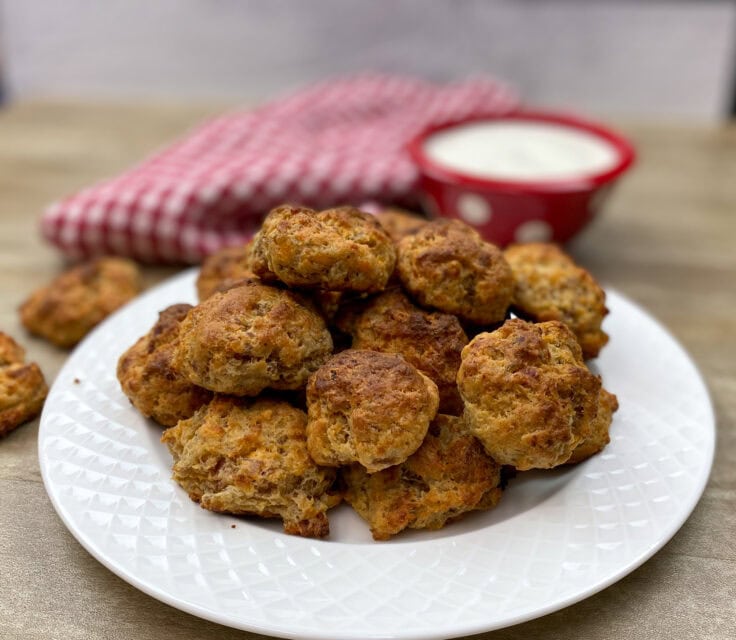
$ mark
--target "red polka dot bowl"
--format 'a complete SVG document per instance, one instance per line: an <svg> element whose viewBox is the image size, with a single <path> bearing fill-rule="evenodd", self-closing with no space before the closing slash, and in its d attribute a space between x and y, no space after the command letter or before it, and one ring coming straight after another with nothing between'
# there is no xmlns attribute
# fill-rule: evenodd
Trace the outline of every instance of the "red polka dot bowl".
<svg viewBox="0 0 736 640"><path fill-rule="evenodd" d="M573 116L546 112L519 111L504 115L469 119L428 129L409 143L408 150L420 173L419 188L429 215L460 219L477 229L484 238L500 246L516 242L549 241L564 243L580 231L596 216L617 180L635 161L635 152L631 143L619 134L602 125ZM487 123L509 125L502 128L518 132L550 132L542 154L546 169L534 169L540 153L528 134L521 141L523 149L496 144L493 148L483 147L485 141L471 134ZM567 146L561 156L554 144L586 140L600 155L593 162L589 156L583 157L584 147ZM438 145L461 131L463 141L473 140L471 145L456 145L451 152L437 153ZM479 169L474 156L486 158L493 166ZM566 166L557 171L556 161L564 159Z"/></svg>

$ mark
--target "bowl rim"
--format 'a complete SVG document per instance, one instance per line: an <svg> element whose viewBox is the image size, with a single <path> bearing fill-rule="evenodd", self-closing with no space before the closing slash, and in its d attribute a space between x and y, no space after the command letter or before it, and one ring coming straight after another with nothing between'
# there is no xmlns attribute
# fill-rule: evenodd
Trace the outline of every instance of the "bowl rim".
<svg viewBox="0 0 736 640"><path fill-rule="evenodd" d="M510 193L533 193L541 195L556 192L589 191L612 181L623 173L635 162L636 154L633 144L622 135L609 127L580 116L568 113L537 110L518 109L501 114L475 114L425 128L407 143L407 151L421 173L435 180L456 186ZM517 120L555 124L581 130L603 139L616 149L619 157L615 165L605 170L563 179L537 180L483 178L450 168L429 158L424 149L424 145L427 139L438 132L476 122L492 121Z"/></svg>

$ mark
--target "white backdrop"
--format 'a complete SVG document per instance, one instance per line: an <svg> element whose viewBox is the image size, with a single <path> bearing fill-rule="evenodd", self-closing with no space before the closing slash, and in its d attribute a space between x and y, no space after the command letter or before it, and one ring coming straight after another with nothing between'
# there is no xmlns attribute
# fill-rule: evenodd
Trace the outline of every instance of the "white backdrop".
<svg viewBox="0 0 736 640"><path fill-rule="evenodd" d="M247 101L264 98L327 75L367 69L416 73L440 80L481 72L496 73L517 85L528 102L539 105L570 107L599 114L716 120L724 114L731 97L736 39L736 3L732 1L637 1L507 0L147 0L1 0L5 83L11 98L64 97L165 100L169 99Z"/></svg>

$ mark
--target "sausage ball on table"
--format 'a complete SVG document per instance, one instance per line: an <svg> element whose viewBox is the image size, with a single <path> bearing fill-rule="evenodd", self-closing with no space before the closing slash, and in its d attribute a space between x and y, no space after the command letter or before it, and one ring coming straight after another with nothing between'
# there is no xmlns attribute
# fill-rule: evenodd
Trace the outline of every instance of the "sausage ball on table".
<svg viewBox="0 0 736 640"><path fill-rule="evenodd" d="M341 291L373 292L383 290L394 270L396 254L393 242L373 216L352 207L343 207L319 211L301 207L282 206L270 211L254 240L252 268L256 275L267 281L279 280L289 286L312 288L335 292Z"/></svg>
<svg viewBox="0 0 736 640"><path fill-rule="evenodd" d="M399 289L391 289L384 292L366 301L357 302L343 307L337 318L337 327L352 336L353 349L370 350L401 354L407 361L437 384L440 400L439 412L458 416L464 408L457 388L456 377L460 362L460 354L468 339L457 318L449 314L419 308Z"/></svg>
<svg viewBox="0 0 736 640"><path fill-rule="evenodd" d="M159 314L159 318L150 331L142 337L120 357L117 367L117 376L123 391L133 405L145 416L151 418L163 426L172 427L180 420L191 417L195 411L211 399L213 393L193 384L172 366L175 352L178 347L180 323L193 307L188 304L177 304L169 307Z"/></svg>
<svg viewBox="0 0 736 640"><path fill-rule="evenodd" d="M368 522L374 539L385 540L406 528L423 529L438 529L469 511L492 508L501 499L500 478L500 467L484 450L481 444L468 430L461 417L438 415L432 423L421 447L404 462L370 475L360 464L343 469L342 474L346 487L345 500Z"/></svg>
<svg viewBox="0 0 736 640"><path fill-rule="evenodd" d="M73 347L94 327L109 315L138 294L141 289L140 271L134 262L121 258L105 257L79 265L61 274L48 285L35 291L20 307L21 321L28 331L44 338L62 348Z"/></svg>
<svg viewBox="0 0 736 640"><path fill-rule="evenodd" d="M34 418L41 412L48 390L43 374L37 364L25 362L25 351L12 337L0 331L0 436L7 434L22 424Z"/></svg>
<svg viewBox="0 0 736 640"><path fill-rule="evenodd" d="M244 396L255 396L265 389L293 390L303 388L308 378L332 353L333 343L322 316L310 306L309 302L296 293L246 280L240 285L213 295L192 309L181 322L179 343L174 358L174 367L192 383L215 392Z"/></svg>
<svg viewBox="0 0 736 640"><path fill-rule="evenodd" d="M590 273L575 263L572 258L556 245L543 243L532 243L509 246L504 254L514 273L515 285L512 305L519 315L539 322L557 320L564 322L573 332L581 345L584 359L595 358L608 340L608 335L601 328L603 320L608 311L605 305L605 293Z"/></svg>
<svg viewBox="0 0 736 640"><path fill-rule="evenodd" d="M305 438L306 414L284 401L266 398L252 400L217 396L190 418L165 431L161 439L169 447L174 459L173 478L188 494L204 508L216 512L281 518L286 533L310 537L325 537L330 533L326 511L341 499L330 491L335 479L335 470L318 467L308 455Z"/></svg>
<svg viewBox="0 0 736 640"><path fill-rule="evenodd" d="M598 416L601 387L600 378L589 371L583 361L580 347L572 332L563 323L555 321L534 324L514 318L493 332L480 334L464 348L458 376L458 386L465 403L465 417L471 430L481 441L489 454L502 465L510 465L520 470L555 467L569 460L577 446L591 436Z"/></svg>
<svg viewBox="0 0 736 640"><path fill-rule="evenodd" d="M439 399L436 385L399 355L349 349L333 356L310 377L307 387L308 424L307 439L310 454L319 465L338 466L358 462L372 473L404 461L419 448L437 411Z"/></svg>
<svg viewBox="0 0 736 640"><path fill-rule="evenodd" d="M501 322L505 317L513 291L513 282L511 270L502 253L496 246L482 240L476 231L464 223L454 220L437 220L427 224L414 234L406 237L399 243L397 269L402 283L412 297L422 305L455 315L471 323L485 325Z"/></svg>

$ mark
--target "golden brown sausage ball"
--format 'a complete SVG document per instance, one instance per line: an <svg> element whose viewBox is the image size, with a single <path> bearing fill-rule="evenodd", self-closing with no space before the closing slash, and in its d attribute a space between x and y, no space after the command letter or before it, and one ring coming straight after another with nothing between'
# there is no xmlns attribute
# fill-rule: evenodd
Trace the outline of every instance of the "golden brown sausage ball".
<svg viewBox="0 0 736 640"><path fill-rule="evenodd" d="M79 265L61 274L48 285L37 290L20 306L21 321L28 331L48 340L59 347L66 348L74 346L94 327L114 311L137 295L141 289L140 270L134 262L123 258L105 257Z"/></svg>
<svg viewBox="0 0 736 640"><path fill-rule="evenodd" d="M199 408L211 399L213 393L193 384L173 368L172 363L179 341L179 333L180 323L193 307L188 304L178 304L169 307L160 313L158 320L147 334L142 337L120 357L117 367L117 376L123 391L133 404L144 416L149 417L164 426L171 427L179 421L190 417Z"/></svg>
<svg viewBox="0 0 736 640"><path fill-rule="evenodd" d="M173 478L188 494L204 508L212 511L235 514L251 514L269 518L276 517L283 519L285 533L309 537L325 537L330 533L326 510L340 500L329 492L335 478L335 470L318 467L308 455L305 438L306 413L281 400L262 398L250 400L217 395L209 404L203 407L190 418L165 431L161 439L169 447L174 459Z"/></svg>
<svg viewBox="0 0 736 640"><path fill-rule="evenodd" d="M181 323L179 343L175 354L174 365L191 383L216 392L247 396L254 396L267 388L286 390L299 389L305 385L308 377L332 354L332 339L320 314L306 305L307 301L295 293L246 280L242 285L215 294L192 309Z"/></svg>
<svg viewBox="0 0 736 640"><path fill-rule="evenodd" d="M396 244L402 239L408 235L413 235L428 223L427 219L408 211L396 208L390 207L375 214L376 219Z"/></svg>
<svg viewBox="0 0 736 640"><path fill-rule="evenodd" d="M336 466L358 462L372 472L400 463L419 448L426 434L430 422L436 415L439 399L436 385L399 355L349 349L333 356L310 377L307 387L308 422L307 438L310 455L320 465Z"/></svg>
<svg viewBox="0 0 736 640"><path fill-rule="evenodd" d="M482 240L476 231L464 223L454 220L436 220L427 224L414 234L404 238L398 245L398 272L402 283L407 290L421 305L435 308L476 324L486 325L502 321L510 304L513 291L513 281L511 271L500 250L496 246Z"/></svg>
<svg viewBox="0 0 736 640"><path fill-rule="evenodd" d="M25 351L14 339L0 331L0 436L3 436L22 424L34 418L41 412L48 390L43 374L36 363L25 363Z"/></svg>
<svg viewBox="0 0 736 640"><path fill-rule="evenodd" d="M279 280L290 286L314 288L330 291L379 291L384 288L395 268L396 254L393 242L373 216L351 207L343 207L321 211L285 205L272 210L265 219L262 227L254 239L252 268L256 275L266 280Z"/></svg>
<svg viewBox="0 0 736 640"><path fill-rule="evenodd" d="M385 540L407 528L434 530L470 511L490 508L496 505L501 497L499 465L486 454L481 444L467 429L462 418L438 415L432 423L421 447L404 462L370 475L360 464L345 468L342 473L346 488L345 499L369 525L374 539Z"/></svg>
<svg viewBox="0 0 736 640"><path fill-rule="evenodd" d="M255 277L251 268L252 241L244 245L224 248L208 256L203 262L196 281L196 285L199 301L204 300L216 292L224 289L235 282L240 280Z"/></svg>
<svg viewBox="0 0 736 640"><path fill-rule="evenodd" d="M465 403L465 417L472 431L481 441L490 455L502 465L511 465L520 470L535 468L551 468L567 461L577 446L590 435L597 414L601 382L584 364L579 344L567 326L557 321L533 324L514 318L495 331L479 334L463 350L462 361L458 374L458 386Z"/></svg>
<svg viewBox="0 0 736 640"><path fill-rule="evenodd" d="M352 345L354 349L370 350L400 354L411 364L437 384L440 398L439 412L458 416L463 410L463 404L457 388L456 377L460 362L460 354L468 339L457 318L450 314L426 311L413 304L401 290L393 289L384 292L364 302L355 303L342 309L336 323L340 329L352 335Z"/></svg>
<svg viewBox="0 0 736 640"><path fill-rule="evenodd" d="M318 290L311 293L309 296L328 323L332 322L342 303L345 295L343 292L327 291L320 291Z"/></svg>
<svg viewBox="0 0 736 640"><path fill-rule="evenodd" d="M514 273L515 283L513 306L522 315L536 321L558 320L567 324L576 336L582 348L584 359L596 357L608 340L608 336L601 328L603 320L608 311L605 305L605 293L589 272L575 264L572 258L555 245L542 242L509 246L504 254Z"/></svg>
<svg viewBox="0 0 736 640"><path fill-rule="evenodd" d="M0 367L3 367L14 364L20 364L24 362L25 358L25 349L19 344L9 335L1 331L0 332Z"/></svg>

